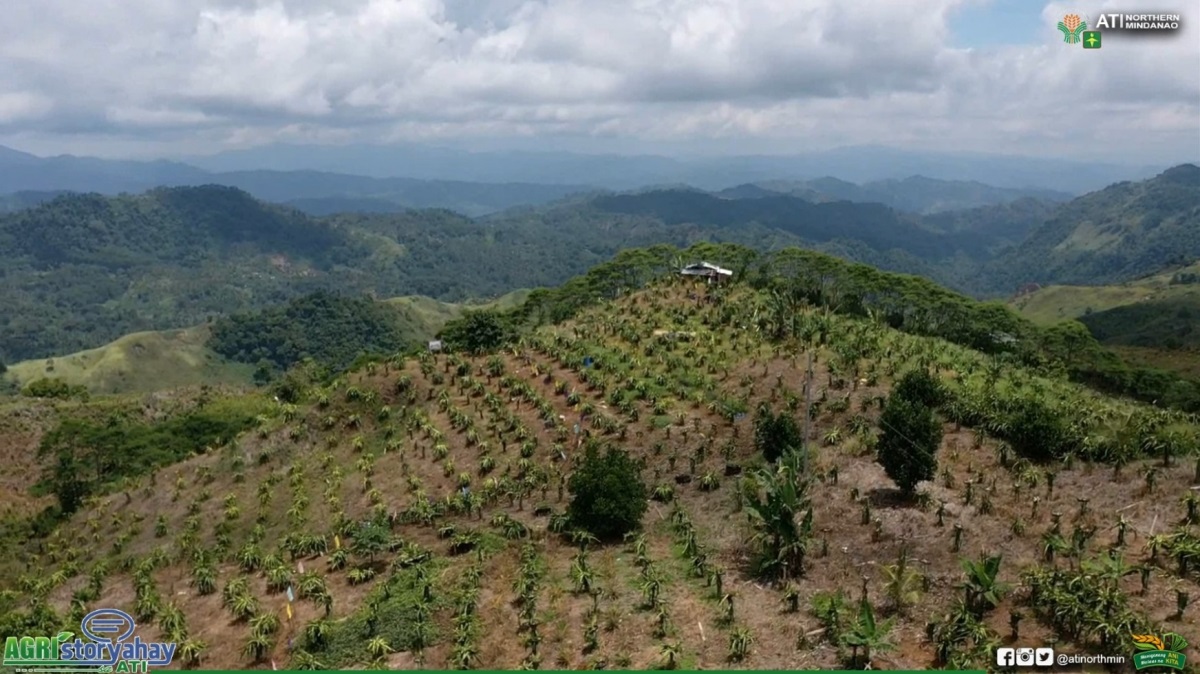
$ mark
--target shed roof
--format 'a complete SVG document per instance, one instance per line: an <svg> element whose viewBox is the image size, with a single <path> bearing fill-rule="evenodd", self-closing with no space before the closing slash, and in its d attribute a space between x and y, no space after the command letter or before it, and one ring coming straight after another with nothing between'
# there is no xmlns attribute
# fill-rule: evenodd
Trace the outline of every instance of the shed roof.
<svg viewBox="0 0 1200 674"><path fill-rule="evenodd" d="M732 271L718 266L705 261L695 263L691 264L681 269L681 274L700 275L707 275L715 273L722 275L733 275Z"/></svg>

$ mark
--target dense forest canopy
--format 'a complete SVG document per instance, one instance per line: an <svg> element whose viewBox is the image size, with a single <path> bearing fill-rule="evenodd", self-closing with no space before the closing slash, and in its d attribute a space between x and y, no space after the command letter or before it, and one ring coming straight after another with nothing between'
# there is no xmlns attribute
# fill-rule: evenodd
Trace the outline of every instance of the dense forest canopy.
<svg viewBox="0 0 1200 674"><path fill-rule="evenodd" d="M361 355L388 354L406 347L405 334L401 327L398 311L368 297L350 297L322 291L293 300L282 306L251 313L237 314L216 320L209 343L214 351L235 361L255 364L265 362L276 368L285 369L308 358L335 369L344 369Z"/></svg>

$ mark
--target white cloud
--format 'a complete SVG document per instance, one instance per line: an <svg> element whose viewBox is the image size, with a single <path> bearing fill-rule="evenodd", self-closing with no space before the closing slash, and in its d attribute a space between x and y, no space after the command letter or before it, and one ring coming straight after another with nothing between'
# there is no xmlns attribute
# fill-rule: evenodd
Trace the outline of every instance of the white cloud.
<svg viewBox="0 0 1200 674"><path fill-rule="evenodd" d="M53 108L53 103L49 98L38 93L24 92L0 92L0 125L17 123L29 120L35 120L49 113Z"/></svg>
<svg viewBox="0 0 1200 674"><path fill-rule="evenodd" d="M598 135L650 139L777 139L780 147L797 149L841 143L896 142L933 148L1056 153L1085 145L1098 152L1138 151L1148 156L1186 148L1200 154L1200 15L1187 16L1181 36L1135 40L1107 36L1104 50L1086 50L1062 44L1054 23L1066 12L1136 11L1145 1L1048 4L1042 12L1046 39L1040 44L968 50L951 47L948 16L973 0L604 0L94 0L43 0L7 7L0 40L0 139L19 137L59 145L63 152L91 137L163 148L215 147L285 140L359 141L480 136Z"/></svg>

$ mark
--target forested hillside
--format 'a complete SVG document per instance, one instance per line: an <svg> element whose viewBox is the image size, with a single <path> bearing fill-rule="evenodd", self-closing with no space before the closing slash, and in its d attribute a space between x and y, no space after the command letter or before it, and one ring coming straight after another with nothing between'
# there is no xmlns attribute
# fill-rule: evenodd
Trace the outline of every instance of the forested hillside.
<svg viewBox="0 0 1200 674"><path fill-rule="evenodd" d="M1169 268L1189 264L1200 257L1200 166L1185 164L1170 169L1148 181L1119 183L1064 204L1040 227L1034 230L1027 239L986 266L975 282L980 290L1009 293L1025 283L1104 284L1132 280Z"/></svg>
<svg viewBox="0 0 1200 674"><path fill-rule="evenodd" d="M0 361L12 362L93 348L130 332L192 326L213 317L271 306L320 289L378 296L423 295L448 302L499 295L517 288L557 285L626 247L705 240L732 241L765 248L806 243L794 233L763 224L674 224L651 217L608 213L583 202L569 202L551 208L529 209L479 221L442 209L382 214L341 214L319 220L288 208L264 204L233 188L211 187L158 189L139 196L68 195L0 218L0 268L8 281L0 287L0 303L8 309L0 318ZM834 241L823 245L832 251L897 270L933 274L933 269L914 257L855 241ZM876 206L848 205L852 209L874 210Z"/></svg>
<svg viewBox="0 0 1200 674"><path fill-rule="evenodd" d="M708 241L740 243L763 251L798 245L888 270L918 275L973 294L1006 296L1025 283L1070 278L1087 284L1162 268L1200 253L1190 247L1200 214L1200 169L1185 164L1144 183L1123 183L1059 206L1028 200L924 216L902 213L881 204L841 202L815 203L796 197L751 190L735 200L696 190L660 190L581 197L538 208L522 208L476 220L448 210L341 213L318 218L287 207L265 204L236 189L215 186L161 189L136 196L65 195L34 207L0 216L0 305L0 362L38 358L96 347L131 332L186 327L228 314L266 308L318 290L382 297L420 295L451 302L499 295L514 289L557 285L626 248ZM1034 233L1016 248L1005 249L1029 230ZM319 213L330 207L310 204Z"/></svg>

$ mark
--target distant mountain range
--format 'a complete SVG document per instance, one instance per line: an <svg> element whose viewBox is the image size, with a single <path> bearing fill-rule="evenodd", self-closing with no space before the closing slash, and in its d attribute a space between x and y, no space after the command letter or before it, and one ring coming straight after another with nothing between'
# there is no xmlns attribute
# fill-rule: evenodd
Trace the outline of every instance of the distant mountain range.
<svg viewBox="0 0 1200 674"><path fill-rule="evenodd" d="M318 289L383 296L422 295L449 302L500 295L513 289L556 285L627 248L663 243L680 246L704 240L738 243L763 250L799 245L888 270L919 275L980 296L1009 296L1021 284L1055 282L1088 283L1122 280L1200 257L1200 167L1183 164L1144 182L1124 182L1061 204L1026 197L1009 203L921 215L874 203L806 199L758 186L737 188L724 196L695 189L669 188L619 194L599 193L474 219L443 209L345 213L319 217L258 200L236 188L217 186L160 188L138 195L69 194L0 217L0 360L27 359L95 347L128 333L196 325L213 316L270 306ZM326 209L341 211L344 203L325 199Z"/></svg>
<svg viewBox="0 0 1200 674"><path fill-rule="evenodd" d="M392 212L409 208L449 208L473 217L520 206L541 205L574 195L655 185L686 185L736 198L783 193L813 201L843 200L881 203L899 210L924 214L1008 202L1027 197L1056 201L1118 181L1148 177L1159 171L1143 167L1111 166L1036 159L917 154L879 148L855 148L795 157L736 157L685 160L672 158L507 152L474 153L415 146L338 148L281 146L196 158L191 163L122 161L70 156L39 157L0 146L0 195L21 193L18 197L0 197L0 212L13 210L60 192L137 193L156 187L216 184L240 188L263 200L291 204L315 216L339 212Z"/></svg>
<svg viewBox="0 0 1200 674"><path fill-rule="evenodd" d="M731 185L781 180L804 181L832 175L855 184L922 176L942 180L976 181L993 186L1024 189L1032 187L1079 194L1119 181L1148 178L1167 168L989 154L919 152L878 146L849 147L786 156L764 155L680 158L651 155L601 155L564 152L470 151L413 144L378 146L324 146L280 144L184 159L190 164L215 172L254 169L293 170L299 168L382 177L401 176L423 179L450 179L486 182L517 181L550 184L584 184L624 191L647 185L685 184L717 191ZM1180 161L1195 161L1200 157L1181 156Z"/></svg>
<svg viewBox="0 0 1200 674"><path fill-rule="evenodd" d="M1037 188L1002 188L984 184L977 181L941 180L918 175L902 179L893 179L870 182L861 185L831 177L805 181L770 181L725 189L717 194L737 198L747 198L785 194L816 202L840 200L863 203L881 203L901 211L926 214L965 209L994 204L1007 203L1029 198L1055 202L1069 201L1074 195L1067 192Z"/></svg>
<svg viewBox="0 0 1200 674"><path fill-rule="evenodd" d="M215 184L242 189L263 200L275 202L294 202L297 207L315 214L354 210L393 212L410 208L449 208L474 216L522 205L547 203L578 192L592 191L597 188L573 184L477 183L443 180L421 180L405 178L379 178L312 171L282 171L260 170L216 173L184 164L164 161L150 162L116 161L68 156L42 158L0 147L0 194L15 193L17 197L0 197L0 212L13 209L14 203L36 202L66 191L108 194L136 193L157 187Z"/></svg>

